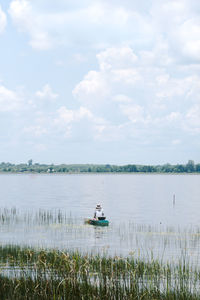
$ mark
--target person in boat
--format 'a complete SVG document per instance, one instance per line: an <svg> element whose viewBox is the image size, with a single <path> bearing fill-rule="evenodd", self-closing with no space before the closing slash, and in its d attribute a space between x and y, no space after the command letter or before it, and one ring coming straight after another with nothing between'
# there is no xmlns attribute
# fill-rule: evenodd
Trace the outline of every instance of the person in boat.
<svg viewBox="0 0 200 300"><path fill-rule="evenodd" d="M99 220L104 220L107 218L105 218L103 210L100 204L97 204L96 207L94 214L94 219Z"/></svg>

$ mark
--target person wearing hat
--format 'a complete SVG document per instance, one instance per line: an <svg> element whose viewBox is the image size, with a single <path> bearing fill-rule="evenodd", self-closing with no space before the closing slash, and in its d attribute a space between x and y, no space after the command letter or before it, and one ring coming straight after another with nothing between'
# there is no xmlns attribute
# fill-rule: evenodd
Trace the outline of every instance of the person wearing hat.
<svg viewBox="0 0 200 300"><path fill-rule="evenodd" d="M94 214L94 219L100 220L104 220L105 218L103 210L100 204L97 204L96 207Z"/></svg>

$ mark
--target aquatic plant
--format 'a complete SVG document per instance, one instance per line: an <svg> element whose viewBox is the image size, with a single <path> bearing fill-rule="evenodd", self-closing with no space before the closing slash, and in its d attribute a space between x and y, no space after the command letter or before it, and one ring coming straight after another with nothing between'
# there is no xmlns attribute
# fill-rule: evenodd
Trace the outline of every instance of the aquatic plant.
<svg viewBox="0 0 200 300"><path fill-rule="evenodd" d="M1 267L0 286L0 299L103 299L158 299L166 300L176 299L180 300L187 299L195 300L200 298L200 292L198 288L200 283L200 269L192 267L187 262L183 260L176 264L163 264L156 260L152 259L148 262L133 257L125 258L117 256L113 257L85 255L78 252L47 250L43 249L39 250L8 245L0 248L0 263Z"/></svg>

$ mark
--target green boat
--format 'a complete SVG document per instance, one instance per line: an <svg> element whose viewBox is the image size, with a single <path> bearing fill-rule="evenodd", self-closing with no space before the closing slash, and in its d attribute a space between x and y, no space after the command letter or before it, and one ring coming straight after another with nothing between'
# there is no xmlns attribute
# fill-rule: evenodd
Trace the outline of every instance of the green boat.
<svg viewBox="0 0 200 300"><path fill-rule="evenodd" d="M109 221L107 220L99 220L93 219L90 219L86 220L86 224L87 223L91 225L100 226L108 226L109 225Z"/></svg>

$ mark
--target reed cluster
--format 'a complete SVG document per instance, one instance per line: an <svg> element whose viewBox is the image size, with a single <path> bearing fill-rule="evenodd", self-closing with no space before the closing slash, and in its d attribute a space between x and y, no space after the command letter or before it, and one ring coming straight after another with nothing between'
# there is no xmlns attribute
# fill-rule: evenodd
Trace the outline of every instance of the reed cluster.
<svg viewBox="0 0 200 300"><path fill-rule="evenodd" d="M23 223L27 225L32 225L36 224L39 225L46 224L44 225L55 224L72 224L73 222L73 218L69 216L66 212L62 212L60 209L48 210L44 210L40 209L36 211L22 211L18 210L14 207L12 208L0 208L0 224L3 225Z"/></svg>
<svg viewBox="0 0 200 300"><path fill-rule="evenodd" d="M200 270L196 267L191 267L184 259L175 265L165 263L165 264L153 259L146 261L138 258L130 257L125 258L116 256L112 257L97 255L84 255L78 252L73 252L50 250L37 250L33 248L21 248L18 246L2 246L0 249L0 264L1 268L0 283L0 299L70 299L117 299L170 300L195 300L200 299L200 293L199 289L200 279Z"/></svg>

